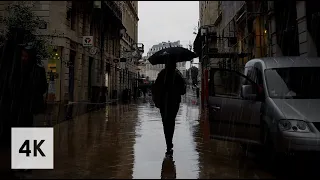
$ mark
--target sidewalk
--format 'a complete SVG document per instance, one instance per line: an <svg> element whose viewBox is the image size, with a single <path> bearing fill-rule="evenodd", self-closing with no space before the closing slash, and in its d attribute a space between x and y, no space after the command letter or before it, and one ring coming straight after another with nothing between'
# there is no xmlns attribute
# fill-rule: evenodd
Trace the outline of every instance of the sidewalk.
<svg viewBox="0 0 320 180"><path fill-rule="evenodd" d="M113 105L122 104L124 103L119 99L108 99L107 102L103 103L91 103L87 101L71 102L70 101L67 105L66 103L58 102L48 103L47 106L46 112L42 114L36 115L34 119L34 126L39 127L51 127L64 121L69 120L82 115L105 107L109 105ZM133 98L130 102L134 102Z"/></svg>
<svg viewBox="0 0 320 180"><path fill-rule="evenodd" d="M168 179L172 178L181 179L224 179L273 178L251 160L243 156L241 146L237 143L215 140L210 141L208 134L204 134L204 128L206 124L199 120L199 106L181 102L179 111L177 116L174 136L173 140L174 148L173 159L165 158L166 147L161 116L158 109L149 104L151 100L149 96L146 100L139 99L136 103L114 106L110 106L99 111L88 113L78 117L71 123L61 123L55 127L55 147L54 151L55 165L54 170L34 170L29 177L31 179L89 179L161 179Z"/></svg>
<svg viewBox="0 0 320 180"><path fill-rule="evenodd" d="M50 127L60 123L61 122L72 119L83 114L102 108L109 104L114 104L114 100L111 100L105 103L91 103L86 101L78 102L69 102L68 104L59 102L48 103L47 106L46 112L42 114L36 115L34 119L34 126L41 127Z"/></svg>

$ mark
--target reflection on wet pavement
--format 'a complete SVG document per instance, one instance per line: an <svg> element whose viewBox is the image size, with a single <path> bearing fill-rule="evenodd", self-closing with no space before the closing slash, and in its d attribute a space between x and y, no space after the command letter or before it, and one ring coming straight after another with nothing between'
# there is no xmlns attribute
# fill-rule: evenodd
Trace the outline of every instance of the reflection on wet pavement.
<svg viewBox="0 0 320 180"><path fill-rule="evenodd" d="M203 132L199 115L198 106L191 103L182 103L176 121L176 128L174 138L174 154L172 160L164 158L165 152L165 143L159 110L148 101L136 103L138 104L110 106L102 110L83 115L71 121L65 122L55 126L55 170L35 170L32 174L32 178L150 178L162 178L166 179L175 178L186 178L190 179L199 178L270 178L270 175L256 168L253 162L243 157L239 145L222 141L206 141L203 137Z"/></svg>

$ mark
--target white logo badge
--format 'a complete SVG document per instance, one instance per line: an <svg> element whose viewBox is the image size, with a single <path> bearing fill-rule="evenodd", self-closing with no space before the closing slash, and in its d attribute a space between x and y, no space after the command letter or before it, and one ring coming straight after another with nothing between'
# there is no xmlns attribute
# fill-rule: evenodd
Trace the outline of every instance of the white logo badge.
<svg viewBox="0 0 320 180"><path fill-rule="evenodd" d="M12 128L11 131L12 136L11 139L11 169L54 169L54 139L53 128Z"/></svg>

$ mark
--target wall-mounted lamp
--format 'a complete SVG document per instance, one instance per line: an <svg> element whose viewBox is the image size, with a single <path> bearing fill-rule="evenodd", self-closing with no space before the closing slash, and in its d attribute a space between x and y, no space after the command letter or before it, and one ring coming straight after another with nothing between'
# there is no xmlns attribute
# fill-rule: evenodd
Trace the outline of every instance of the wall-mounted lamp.
<svg viewBox="0 0 320 180"><path fill-rule="evenodd" d="M264 33L267 34L267 31L269 28L267 23L265 23L264 28L264 30L265 28Z"/></svg>

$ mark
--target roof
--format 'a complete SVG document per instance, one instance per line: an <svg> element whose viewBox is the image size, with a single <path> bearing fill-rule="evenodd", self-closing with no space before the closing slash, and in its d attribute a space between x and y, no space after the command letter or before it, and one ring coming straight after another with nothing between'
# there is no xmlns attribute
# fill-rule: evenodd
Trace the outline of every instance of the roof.
<svg viewBox="0 0 320 180"><path fill-rule="evenodd" d="M265 58L253 59L254 60L263 61L266 69L277 68L296 67L320 67L320 58L316 57L302 57L298 56L294 57L286 56L282 56L284 57L269 57Z"/></svg>

